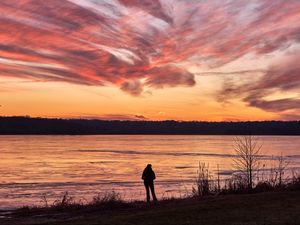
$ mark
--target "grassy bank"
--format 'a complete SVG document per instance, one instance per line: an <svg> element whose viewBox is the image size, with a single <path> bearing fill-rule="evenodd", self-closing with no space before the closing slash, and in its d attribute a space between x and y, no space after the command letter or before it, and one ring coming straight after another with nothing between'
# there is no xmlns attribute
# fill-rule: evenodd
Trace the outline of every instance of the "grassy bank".
<svg viewBox="0 0 300 225"><path fill-rule="evenodd" d="M105 207L102 205L90 207L86 206L82 208L71 208L64 210L38 210L20 214L13 214L11 219L0 219L0 224L7 225L35 225L39 224L48 225L83 225L110 224L117 225L134 224L138 225L143 224L160 224L169 225L194 224L217 225L222 224L227 225L285 225L289 224L294 225L300 224L300 191L287 191L285 192L274 192L254 194L236 195L229 195L212 197L208 197L201 199L189 199L167 200L156 203L148 204L142 202L110 204Z"/></svg>

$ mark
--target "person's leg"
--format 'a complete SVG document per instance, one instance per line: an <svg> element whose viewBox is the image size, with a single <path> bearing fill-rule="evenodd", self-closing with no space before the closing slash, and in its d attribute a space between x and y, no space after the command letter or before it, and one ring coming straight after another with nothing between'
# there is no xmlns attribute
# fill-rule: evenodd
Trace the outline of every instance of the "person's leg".
<svg viewBox="0 0 300 225"><path fill-rule="evenodd" d="M147 202L150 202L150 193L149 186L150 185L146 184L145 185L146 192Z"/></svg>
<svg viewBox="0 0 300 225"><path fill-rule="evenodd" d="M154 201L158 201L157 200L155 193L154 185L153 181L150 185L151 193L152 193L152 197Z"/></svg>

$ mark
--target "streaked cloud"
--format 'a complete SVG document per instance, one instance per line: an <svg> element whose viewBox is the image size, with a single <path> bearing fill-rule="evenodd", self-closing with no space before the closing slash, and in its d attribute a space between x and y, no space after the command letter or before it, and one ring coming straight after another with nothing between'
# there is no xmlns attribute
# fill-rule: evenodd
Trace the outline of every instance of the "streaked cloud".
<svg viewBox="0 0 300 225"><path fill-rule="evenodd" d="M252 54L258 57L282 51L300 42L300 0L255 0L251 1L237 0L222 1L218 0L205 1L195 0L80 0L51 0L45 1L31 0L0 1L0 76L23 78L34 81L55 81L97 86L114 85L132 96L139 96L157 89L180 86L191 87L196 84L195 75L227 74L223 71L202 73L192 73L190 67L183 65L194 65L200 68L219 68L248 54ZM253 68L254 72L264 74L258 84L241 86L236 83L222 93L225 97L232 93L247 92L244 101L251 106L273 111L298 109L299 99L289 98L270 100L263 100L274 88L283 92L291 90L299 90L299 70L296 58L294 62L287 62L270 68L266 71L262 68ZM251 71L243 69L230 74L236 76L248 75Z"/></svg>
<svg viewBox="0 0 300 225"><path fill-rule="evenodd" d="M129 121L147 120L149 119L145 116L140 114L106 114L102 115L81 115L80 118L83 119L89 119L106 120L112 120ZM65 117L70 118L78 118L78 116L73 117L67 116Z"/></svg>
<svg viewBox="0 0 300 225"><path fill-rule="evenodd" d="M263 75L258 79L254 81L252 76L252 83L249 79L245 84L238 84L233 82L229 83L224 83L226 84L220 93L218 99L221 101L229 100L233 98L242 97L243 101L252 107L256 107L266 111L279 113L280 117L284 119L287 118L292 118L293 114L295 119L299 118L300 108L300 67L299 63L300 57L299 53L298 54L290 55L275 64L270 66L269 69L264 72L260 71ZM293 97L286 97L288 93L293 93ZM252 71L252 75L258 71ZM276 96L279 92L280 96Z"/></svg>

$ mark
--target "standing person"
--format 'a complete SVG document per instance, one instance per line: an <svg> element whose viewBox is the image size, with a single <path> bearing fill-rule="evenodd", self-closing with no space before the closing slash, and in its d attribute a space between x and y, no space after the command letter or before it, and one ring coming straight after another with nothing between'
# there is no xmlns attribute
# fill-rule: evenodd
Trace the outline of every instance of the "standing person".
<svg viewBox="0 0 300 225"><path fill-rule="evenodd" d="M147 202L150 202L150 190L151 190L153 201L157 201L157 199L155 194L154 185L154 181L156 178L154 171L152 169L152 165L150 164L148 164L144 170L142 176L143 181L144 179L144 183L146 190L147 198Z"/></svg>

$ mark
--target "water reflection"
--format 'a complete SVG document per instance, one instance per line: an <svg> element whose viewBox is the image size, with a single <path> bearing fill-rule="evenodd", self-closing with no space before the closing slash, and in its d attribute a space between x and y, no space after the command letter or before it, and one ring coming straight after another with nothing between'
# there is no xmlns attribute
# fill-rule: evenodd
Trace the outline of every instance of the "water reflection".
<svg viewBox="0 0 300 225"><path fill-rule="evenodd" d="M199 161L208 163L213 171L219 165L223 177L230 175L232 167L232 156L233 152L232 145L233 136L199 136L137 135L133 136L121 135L97 135L93 136L0 136L0 204L2 208L26 204L39 203L42 195L47 195L50 201L60 196L62 192L66 191L79 197L87 199L99 192L114 190L122 193L123 197L127 199L139 199L144 198L144 188L140 176L146 164L151 163L157 175L156 186L158 197L176 195L182 195L191 188L196 172ZM260 138L263 145L262 151L265 158L282 154L288 157L293 167L300 167L300 142L299 137L276 136L264 136Z"/></svg>

